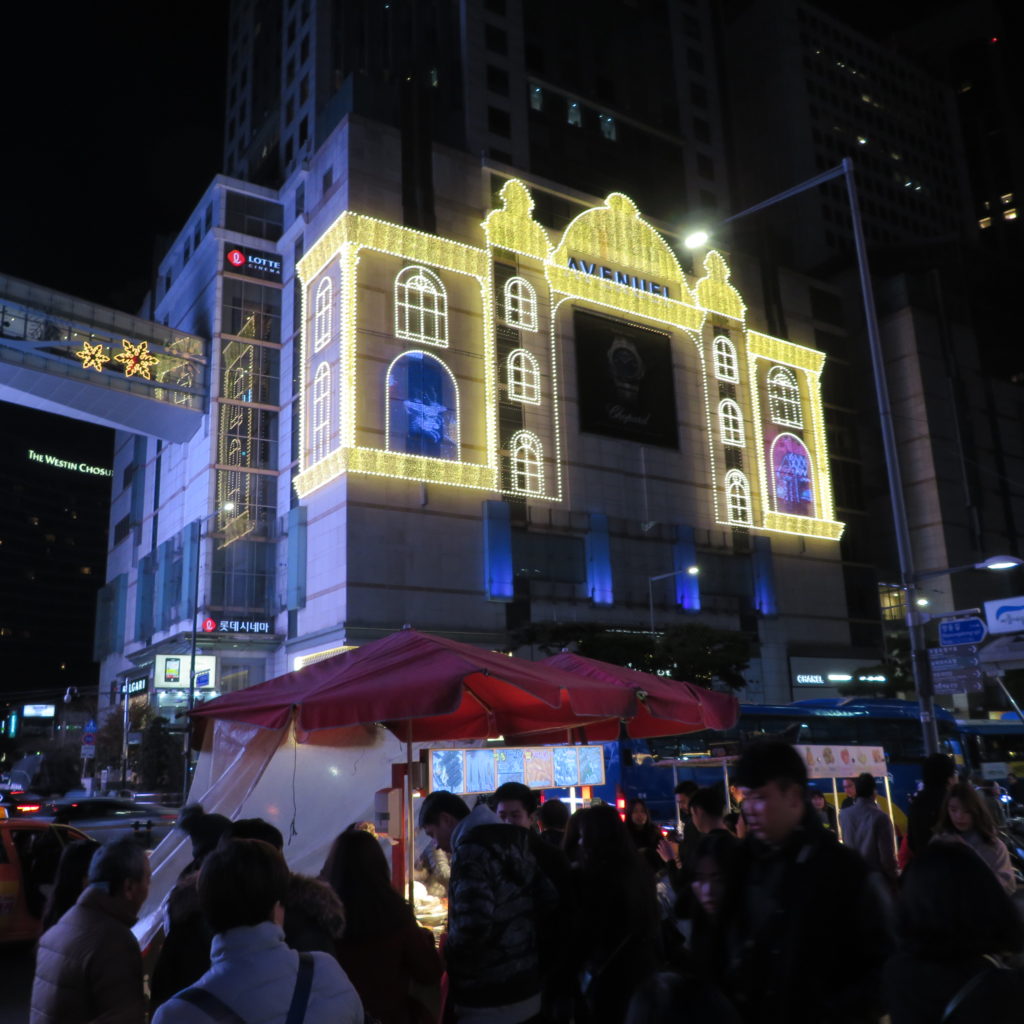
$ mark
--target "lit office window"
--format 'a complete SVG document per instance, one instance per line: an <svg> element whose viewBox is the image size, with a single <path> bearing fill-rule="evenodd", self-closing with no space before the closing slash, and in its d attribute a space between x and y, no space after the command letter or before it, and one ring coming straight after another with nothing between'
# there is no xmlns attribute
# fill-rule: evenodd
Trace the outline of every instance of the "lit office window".
<svg viewBox="0 0 1024 1024"><path fill-rule="evenodd" d="M330 339L331 329L331 316L332 284L329 278L325 277L318 286L315 299L314 340L314 351L319 351L326 346Z"/></svg>
<svg viewBox="0 0 1024 1024"><path fill-rule="evenodd" d="M737 525L750 525L752 521L749 484L744 474L737 470L730 470L725 479L728 522Z"/></svg>
<svg viewBox="0 0 1024 1024"><path fill-rule="evenodd" d="M794 374L786 367L776 366L768 373L768 392L770 413L773 423L801 428L803 424L798 383Z"/></svg>
<svg viewBox="0 0 1024 1024"><path fill-rule="evenodd" d="M1003 213L1003 220L1013 220L1017 219L1017 212L1015 208L1008 208Z"/></svg>
<svg viewBox="0 0 1024 1024"><path fill-rule="evenodd" d="M980 229L986 229L990 227L992 223L992 219L990 216L986 216L979 219L978 223Z"/></svg>
<svg viewBox="0 0 1024 1024"><path fill-rule="evenodd" d="M531 353L523 349L516 349L509 354L507 361L507 374L508 396L511 401L533 404L540 404L540 375L538 363Z"/></svg>
<svg viewBox="0 0 1024 1024"><path fill-rule="evenodd" d="M542 462L542 444L536 436L526 431L519 431L511 438L510 451L512 471L512 487L514 491L525 494L540 495L543 491Z"/></svg>
<svg viewBox="0 0 1024 1024"><path fill-rule="evenodd" d="M614 118L609 115L600 115L600 124L601 132L604 138L613 141L617 140L617 126Z"/></svg>
<svg viewBox="0 0 1024 1024"><path fill-rule="evenodd" d="M535 291L528 281L520 277L512 277L504 285L505 320L509 325L531 331L537 331L537 300Z"/></svg>
<svg viewBox="0 0 1024 1024"><path fill-rule="evenodd" d="M714 338L714 358L715 374L718 379L729 382L737 383L739 379L738 374L738 363L735 348L729 339L723 336Z"/></svg>
<svg viewBox="0 0 1024 1024"><path fill-rule="evenodd" d="M577 102L571 101L568 103L567 116L568 123L573 126L582 127L582 106Z"/></svg>
<svg viewBox="0 0 1024 1024"><path fill-rule="evenodd" d="M544 107L544 94L543 89L539 86L532 86L530 90L530 103L531 109L538 111L542 111Z"/></svg>
<svg viewBox="0 0 1024 1024"><path fill-rule="evenodd" d="M395 282L395 330L398 338L447 347L447 298L445 290L438 276L423 266L408 267L399 273Z"/></svg>
<svg viewBox="0 0 1024 1024"><path fill-rule="evenodd" d="M886 621L899 622L905 620L906 613L905 590L895 587L879 586L879 600L882 619Z"/></svg>
<svg viewBox="0 0 1024 1024"><path fill-rule="evenodd" d="M719 406L719 417L720 433L723 444L738 447L743 447L745 443L743 420L741 410L735 401L727 399L721 402Z"/></svg>

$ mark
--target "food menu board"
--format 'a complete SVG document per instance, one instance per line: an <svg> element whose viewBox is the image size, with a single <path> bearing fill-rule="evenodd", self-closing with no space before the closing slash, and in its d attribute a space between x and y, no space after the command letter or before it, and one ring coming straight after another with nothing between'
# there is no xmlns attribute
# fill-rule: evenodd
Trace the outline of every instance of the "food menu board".
<svg viewBox="0 0 1024 1024"><path fill-rule="evenodd" d="M807 766L809 779L826 779L846 777L854 777L864 772L869 773L876 777L883 777L888 771L884 749L879 747L840 745L797 745L795 749L799 752Z"/></svg>
<svg viewBox="0 0 1024 1024"><path fill-rule="evenodd" d="M429 749L430 791L445 790L460 794L491 793L505 782L519 782L535 789L560 788L589 785L602 785L605 781L603 751L600 746L547 746L541 747L459 748Z"/></svg>

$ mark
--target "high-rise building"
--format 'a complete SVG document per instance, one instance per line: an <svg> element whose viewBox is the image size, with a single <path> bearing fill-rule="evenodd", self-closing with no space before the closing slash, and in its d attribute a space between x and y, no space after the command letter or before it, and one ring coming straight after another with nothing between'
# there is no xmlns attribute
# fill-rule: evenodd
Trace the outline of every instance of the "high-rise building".
<svg viewBox="0 0 1024 1024"><path fill-rule="evenodd" d="M650 215L666 219L729 204L711 4L604 0L552 4L541 0L393 0L388 4L371 0L256 0L231 6L224 168L229 175L272 187L278 187L312 155L349 113L398 128L404 221L431 230L431 203L437 185L431 150L439 143L596 196L619 190L631 194Z"/></svg>

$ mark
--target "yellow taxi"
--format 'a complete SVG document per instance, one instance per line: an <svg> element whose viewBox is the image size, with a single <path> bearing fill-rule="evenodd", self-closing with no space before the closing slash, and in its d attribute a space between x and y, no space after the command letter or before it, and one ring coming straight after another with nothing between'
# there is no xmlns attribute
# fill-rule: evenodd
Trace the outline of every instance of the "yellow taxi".
<svg viewBox="0 0 1024 1024"><path fill-rule="evenodd" d="M73 827L30 818L0 818L0 943L33 940L40 934L40 920L62 851L72 841L89 838L84 833Z"/></svg>

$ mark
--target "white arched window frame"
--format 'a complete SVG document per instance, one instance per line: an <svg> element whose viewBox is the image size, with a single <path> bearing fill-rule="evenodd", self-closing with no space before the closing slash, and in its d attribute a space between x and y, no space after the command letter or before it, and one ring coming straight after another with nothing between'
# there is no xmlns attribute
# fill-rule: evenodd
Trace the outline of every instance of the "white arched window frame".
<svg viewBox="0 0 1024 1024"><path fill-rule="evenodd" d="M527 431L519 431L511 437L510 448L512 488L515 492L540 496L543 492L543 473L542 469L543 449L541 442L535 435Z"/></svg>
<svg viewBox="0 0 1024 1024"><path fill-rule="evenodd" d="M515 349L507 357L507 383L509 400L530 404L540 404L541 400L540 374L539 365L534 356L525 349Z"/></svg>
<svg viewBox="0 0 1024 1024"><path fill-rule="evenodd" d="M506 281L504 288L504 302L505 320L511 326L535 332L538 326L537 305L536 293L532 285L522 277L514 277Z"/></svg>
<svg viewBox="0 0 1024 1024"><path fill-rule="evenodd" d="M719 336L714 339L714 364L716 378L728 382L739 383L738 362L735 348L730 340L723 336Z"/></svg>
<svg viewBox="0 0 1024 1024"><path fill-rule="evenodd" d="M728 521L733 524L740 525L751 525L752 520L749 484L744 474L738 470L730 470L726 475L725 481Z"/></svg>
<svg viewBox="0 0 1024 1024"><path fill-rule="evenodd" d="M767 380L770 415L774 423L793 427L802 428L803 424L799 387L795 374L786 367L776 366L769 372Z"/></svg>
<svg viewBox="0 0 1024 1024"><path fill-rule="evenodd" d="M447 327L448 316L446 291L439 277L433 272L422 266L407 267L399 273L395 282L395 332L397 337L417 342L448 347Z"/></svg>
<svg viewBox="0 0 1024 1024"><path fill-rule="evenodd" d="M455 447L454 461L461 461L461 429L460 406L461 399L457 380L454 374L444 361L432 353L413 350L401 354L390 363L385 375L385 386L387 390L385 397L385 444L388 451L402 451L403 449L395 445L393 436L394 426L391 413L390 387L397 367L405 360L412 358L418 358L430 360L438 366L447 376L452 386L454 425L452 441Z"/></svg>
<svg viewBox="0 0 1024 1024"><path fill-rule="evenodd" d="M331 280L326 277L321 280L316 292L314 307L314 353L322 350L329 342L331 335L331 307L333 290Z"/></svg>
<svg viewBox="0 0 1024 1024"><path fill-rule="evenodd" d="M325 361L318 366L314 377L312 393L311 438L311 463L316 464L328 454L331 434L331 372L329 366Z"/></svg>
<svg viewBox="0 0 1024 1024"><path fill-rule="evenodd" d="M722 443L730 446L741 447L745 445L744 427L742 413L738 404L729 398L721 402L718 409L720 432Z"/></svg>

